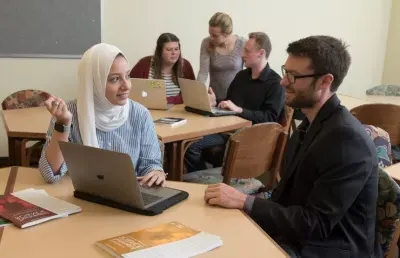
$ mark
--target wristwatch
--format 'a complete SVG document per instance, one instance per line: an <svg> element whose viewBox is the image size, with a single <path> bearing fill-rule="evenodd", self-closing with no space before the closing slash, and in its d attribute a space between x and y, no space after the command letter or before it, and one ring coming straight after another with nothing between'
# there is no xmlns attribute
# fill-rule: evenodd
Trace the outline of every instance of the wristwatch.
<svg viewBox="0 0 400 258"><path fill-rule="evenodd" d="M55 122L54 126L54 130L61 133L66 133L70 131L70 125L67 125L67 126L57 122Z"/></svg>

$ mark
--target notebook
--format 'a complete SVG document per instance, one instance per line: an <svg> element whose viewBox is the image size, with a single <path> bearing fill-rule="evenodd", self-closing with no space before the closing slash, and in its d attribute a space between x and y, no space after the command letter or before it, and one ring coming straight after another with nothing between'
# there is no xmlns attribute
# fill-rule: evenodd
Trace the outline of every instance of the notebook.
<svg viewBox="0 0 400 258"><path fill-rule="evenodd" d="M222 245L222 239L218 236L206 233L186 226L178 222L174 221L151 228L149 228L109 238L96 242L96 245L107 252L113 257L132 258L168 258L193 257L212 250Z"/></svg>

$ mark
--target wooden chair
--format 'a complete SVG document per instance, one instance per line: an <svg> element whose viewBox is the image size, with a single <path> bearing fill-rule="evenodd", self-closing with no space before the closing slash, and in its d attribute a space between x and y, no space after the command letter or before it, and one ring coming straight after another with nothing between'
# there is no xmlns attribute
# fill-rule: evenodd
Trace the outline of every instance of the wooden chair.
<svg viewBox="0 0 400 258"><path fill-rule="evenodd" d="M28 89L15 92L10 95L4 99L1 105L3 110L17 109L44 106L44 102L50 97L50 94L46 92L37 90ZM45 142L46 141L33 141L36 143L26 149L26 145L29 141L27 139L23 139L20 146L16 147L24 150L21 153L22 166L29 166L31 162L32 157L35 157L36 161L38 161L40 157L42 148Z"/></svg>
<svg viewBox="0 0 400 258"><path fill-rule="evenodd" d="M285 149L286 149L286 144L291 132L291 128L294 121L294 117L295 111L294 109L290 107L285 105L284 108L284 116L281 117L280 124L283 128L284 133L279 136L280 138L276 147L276 158L277 158L276 162L277 166L276 169L265 174L258 178L260 180L265 184L265 190L271 190L280 180L280 172L282 168L282 161Z"/></svg>
<svg viewBox="0 0 400 258"><path fill-rule="evenodd" d="M210 148L204 150L202 154L202 158L206 161L211 164L215 167L217 167L221 166L223 161L224 155L225 145L222 145L218 146L214 146ZM290 135L290 127L293 120L294 122L293 118L294 110L290 107L285 105L284 108L282 115L279 122L284 128L283 130L287 133L287 136ZM287 137L284 139L282 139L283 143L282 141L283 146L282 151L283 151L286 145ZM226 132L222 134L226 134L230 136L231 136L235 133L233 132Z"/></svg>
<svg viewBox="0 0 400 258"><path fill-rule="evenodd" d="M392 146L396 146L400 145L400 105L375 103L371 104L367 104L356 107L349 111L363 124L372 125L383 129L389 134ZM398 162L398 160L393 160L394 163Z"/></svg>
<svg viewBox="0 0 400 258"><path fill-rule="evenodd" d="M240 191L249 194L257 192L264 184L255 178L269 171L275 171L280 165L278 155L276 152L278 146L282 145L281 141L285 138L282 134L286 134L283 127L277 123L263 123L241 129L234 133L230 138L227 144L223 166L216 168L200 171L184 174L184 181L208 184L223 182L231 185ZM275 172L270 173L275 174Z"/></svg>
<svg viewBox="0 0 400 258"><path fill-rule="evenodd" d="M392 145L400 145L400 105L375 103L373 104L367 104L356 107L349 111L363 124L373 125L374 126L379 127L388 132L392 143Z"/></svg>

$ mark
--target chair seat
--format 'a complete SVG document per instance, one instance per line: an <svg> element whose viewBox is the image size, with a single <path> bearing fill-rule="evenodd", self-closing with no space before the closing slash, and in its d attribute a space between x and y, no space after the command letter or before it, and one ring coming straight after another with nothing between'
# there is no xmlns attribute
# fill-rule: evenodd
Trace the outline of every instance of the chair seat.
<svg viewBox="0 0 400 258"><path fill-rule="evenodd" d="M218 168L214 168L188 173L183 175L183 181L187 182L205 184L213 184L222 183L223 179L221 167L216 167ZM257 192L261 187L264 187L262 183L258 180L253 178L245 179L236 179L232 178L230 182L230 185L239 191L246 194L253 194Z"/></svg>

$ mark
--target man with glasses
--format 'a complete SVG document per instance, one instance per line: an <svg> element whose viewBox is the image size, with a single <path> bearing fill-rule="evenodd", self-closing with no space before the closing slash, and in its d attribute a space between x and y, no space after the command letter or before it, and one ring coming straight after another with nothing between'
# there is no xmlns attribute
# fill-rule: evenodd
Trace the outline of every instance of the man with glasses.
<svg viewBox="0 0 400 258"><path fill-rule="evenodd" d="M262 32L254 32L249 34L249 39L245 45L242 56L247 69L238 72L228 88L226 100L216 103L216 98L214 92L209 87L209 96L211 104L227 110L235 111L237 115L249 120L254 124L268 122L278 122L284 106L284 90L280 85L281 78L269 65L268 60L271 50L271 43L268 35ZM186 153L185 160L186 167L188 172L203 170L207 168L205 162L202 158L202 153L203 149L218 145L224 146L228 138L226 135L216 134L206 136L201 140L191 145ZM221 165L224 151L222 149L218 154L214 154L219 162L216 162L216 166Z"/></svg>
<svg viewBox="0 0 400 258"><path fill-rule="evenodd" d="M247 196L224 184L210 185L205 192L205 201L211 205L242 209L272 237L293 257L381 257L382 250L375 238L375 228L378 188L377 156L373 143L360 124L340 102L336 94L338 88L347 74L351 61L346 45L338 39L328 36L312 36L290 43L287 49L289 55L282 69L283 78L281 84L286 90L286 104L294 108L300 108L306 117L288 142L280 181L269 200Z"/></svg>

